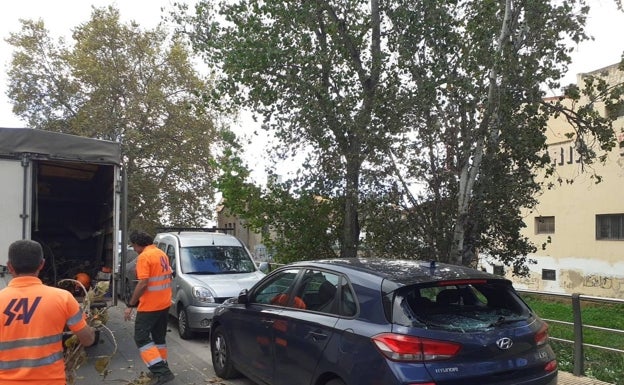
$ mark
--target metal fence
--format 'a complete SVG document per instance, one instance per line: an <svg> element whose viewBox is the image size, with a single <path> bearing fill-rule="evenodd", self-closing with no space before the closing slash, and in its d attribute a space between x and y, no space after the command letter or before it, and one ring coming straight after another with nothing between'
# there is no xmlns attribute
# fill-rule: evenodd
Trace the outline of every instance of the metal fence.
<svg viewBox="0 0 624 385"><path fill-rule="evenodd" d="M569 294L535 291L518 289L517 291L520 293L549 297L559 297L568 299L571 303L573 312L573 322L569 322L541 317L544 320L550 323L572 326L574 334L574 340L550 337L552 340L572 344L574 351L573 374L577 376L584 375L585 359L584 348L589 347L601 350L624 354L624 350L591 344L584 342L583 333L584 329L592 329L617 334L624 334L624 330L614 329L584 324L582 319L581 302L587 302L617 304L624 304L624 299L607 298L576 294Z"/></svg>

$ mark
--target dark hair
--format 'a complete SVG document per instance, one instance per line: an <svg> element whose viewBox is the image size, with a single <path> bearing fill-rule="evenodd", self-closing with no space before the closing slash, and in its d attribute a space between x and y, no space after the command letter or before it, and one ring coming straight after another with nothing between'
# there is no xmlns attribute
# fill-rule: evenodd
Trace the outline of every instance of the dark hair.
<svg viewBox="0 0 624 385"><path fill-rule="evenodd" d="M131 244L135 244L139 246L147 246L153 244L154 239L151 235L146 232L138 230L134 230L130 235L129 239Z"/></svg>
<svg viewBox="0 0 624 385"><path fill-rule="evenodd" d="M9 246L8 253L8 258L16 274L29 274L36 273L39 266L43 260L43 250L41 246L38 242L30 240L19 240L14 242Z"/></svg>

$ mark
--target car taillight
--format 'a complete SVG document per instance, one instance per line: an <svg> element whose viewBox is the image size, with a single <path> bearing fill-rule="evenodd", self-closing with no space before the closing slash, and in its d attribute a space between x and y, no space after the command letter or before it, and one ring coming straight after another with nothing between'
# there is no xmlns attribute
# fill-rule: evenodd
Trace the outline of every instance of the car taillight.
<svg viewBox="0 0 624 385"><path fill-rule="evenodd" d="M556 360L552 360L554 361L550 361L545 367L544 370L549 373L557 369L557 362Z"/></svg>
<svg viewBox="0 0 624 385"><path fill-rule="evenodd" d="M548 342L549 335L548 332L548 326L545 322L536 334L535 334L534 338L537 345L538 346L540 346Z"/></svg>
<svg viewBox="0 0 624 385"><path fill-rule="evenodd" d="M395 361L426 361L441 360L450 358L457 354L461 348L461 345L452 342L428 339L398 334L387 333L383 333L371 338L380 351L388 358Z"/></svg>

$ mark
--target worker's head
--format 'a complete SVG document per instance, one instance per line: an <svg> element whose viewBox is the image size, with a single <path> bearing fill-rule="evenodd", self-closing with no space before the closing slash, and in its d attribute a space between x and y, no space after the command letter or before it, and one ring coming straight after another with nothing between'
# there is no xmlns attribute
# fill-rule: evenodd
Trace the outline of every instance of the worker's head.
<svg viewBox="0 0 624 385"><path fill-rule="evenodd" d="M137 253L141 253L144 248L149 245L153 244L153 237L146 232L138 230L134 230L130 235L129 239L130 243L133 248Z"/></svg>
<svg viewBox="0 0 624 385"><path fill-rule="evenodd" d="M41 246L38 242L30 240L19 240L14 242L9 246L8 253L8 264L9 270L13 275L32 274L36 274L43 266L44 261L43 256L43 251Z"/></svg>

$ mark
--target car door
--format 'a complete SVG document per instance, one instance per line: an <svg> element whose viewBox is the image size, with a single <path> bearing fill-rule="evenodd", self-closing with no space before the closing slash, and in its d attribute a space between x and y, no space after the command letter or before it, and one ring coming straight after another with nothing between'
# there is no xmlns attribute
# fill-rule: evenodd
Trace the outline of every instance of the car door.
<svg viewBox="0 0 624 385"><path fill-rule="evenodd" d="M307 269L300 279L295 298L300 298L305 307L293 300L281 313L279 319L274 322L273 327L275 337L275 385L308 385L313 377L320 358L333 335L340 310L340 302L337 296L340 279L339 275L315 269Z"/></svg>
<svg viewBox="0 0 624 385"><path fill-rule="evenodd" d="M172 291L172 295L171 299L172 305L174 304L177 297L177 291L179 287L178 286L175 279L175 274L173 273L177 267L175 253L175 246L167 243L165 252L169 260L169 263L172 270L171 285ZM170 312L176 307L170 306ZM174 314L175 316L175 311Z"/></svg>
<svg viewBox="0 0 624 385"><path fill-rule="evenodd" d="M291 291L300 269L287 269L273 274L251 292L247 304L243 307L231 308L228 328L231 332L231 341L232 357L237 368L257 382L274 383L275 370L275 330L283 325L283 319L281 315L284 309L284 304L276 302L276 298L288 295Z"/></svg>

